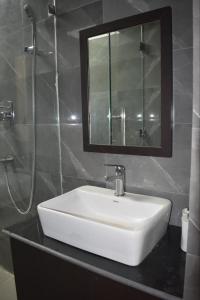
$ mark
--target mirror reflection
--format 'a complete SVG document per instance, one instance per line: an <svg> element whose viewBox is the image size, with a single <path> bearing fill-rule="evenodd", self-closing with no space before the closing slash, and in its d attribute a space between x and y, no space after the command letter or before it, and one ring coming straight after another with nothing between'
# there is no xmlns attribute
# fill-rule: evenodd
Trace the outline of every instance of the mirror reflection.
<svg viewBox="0 0 200 300"><path fill-rule="evenodd" d="M88 38L88 85L89 107L89 139L91 144L102 145L132 146L145 147L160 147L161 143L161 39L160 20L94 36Z"/></svg>

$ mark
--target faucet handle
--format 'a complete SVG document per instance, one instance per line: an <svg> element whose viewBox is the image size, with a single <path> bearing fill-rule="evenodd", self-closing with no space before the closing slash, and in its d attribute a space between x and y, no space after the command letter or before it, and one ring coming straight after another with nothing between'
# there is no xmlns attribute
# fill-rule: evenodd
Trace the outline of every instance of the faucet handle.
<svg viewBox="0 0 200 300"><path fill-rule="evenodd" d="M104 164L104 166L113 167L115 167L115 172L117 176L121 175L119 176L125 176L125 167L123 165L113 164Z"/></svg>
<svg viewBox="0 0 200 300"><path fill-rule="evenodd" d="M124 172L125 171L125 167L123 165L113 164L104 164L104 166L115 167L116 170L120 170Z"/></svg>

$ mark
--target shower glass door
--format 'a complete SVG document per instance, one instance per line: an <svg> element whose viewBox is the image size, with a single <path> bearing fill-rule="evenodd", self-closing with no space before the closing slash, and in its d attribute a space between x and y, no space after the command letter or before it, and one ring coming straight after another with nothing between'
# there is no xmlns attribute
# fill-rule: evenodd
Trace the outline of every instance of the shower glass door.
<svg viewBox="0 0 200 300"><path fill-rule="evenodd" d="M141 147L145 146L160 147L161 143L161 60L160 21L155 21L99 35L93 36L88 38L88 55L89 59L88 78L89 118L89 123L90 143L98 145L133 146Z"/></svg>
<svg viewBox="0 0 200 300"><path fill-rule="evenodd" d="M8 238L2 233L2 229L15 223L20 222L36 214L36 205L41 202L54 197L61 193L60 157L58 104L56 78L56 58L55 53L56 39L55 24L56 20L54 16L49 16L48 11L49 0L37 1L6 0L0 2L1 19L0 22L0 265L7 269L12 270ZM8 191L8 187L5 176L5 166L6 168L10 188L17 205L24 210L28 207L30 193L32 173L33 147L33 135L32 86L33 56L31 51L23 51L32 46L32 20L29 12L32 11L36 24L36 32L37 36L36 41L37 46L36 69L36 140L37 144L36 155L36 177L33 204L33 208L27 216L20 215L12 204ZM14 119L9 117L11 104L13 105L14 113Z"/></svg>

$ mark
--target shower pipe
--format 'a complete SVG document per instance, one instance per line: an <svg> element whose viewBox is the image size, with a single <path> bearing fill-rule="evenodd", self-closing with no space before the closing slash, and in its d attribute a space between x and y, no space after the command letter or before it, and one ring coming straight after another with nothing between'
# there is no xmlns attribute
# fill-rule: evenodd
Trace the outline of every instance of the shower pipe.
<svg viewBox="0 0 200 300"><path fill-rule="evenodd" d="M32 45L29 47L25 47L24 51L32 55L32 70L31 74L32 78L32 128L32 146L33 152L32 156L31 177L31 185L29 197L29 203L27 209L23 210L17 205L12 193L9 182L8 175L7 163L3 163L5 170L5 179L9 195L12 203L16 209L19 214L25 215L29 213L32 207L35 187L35 180L36 158L36 117L35 112L36 94L35 96L36 80L35 76L36 74L36 25L35 18L33 12L31 8L28 4L24 4L24 10L31 22L32 30ZM31 51L27 51L27 49L31 49Z"/></svg>

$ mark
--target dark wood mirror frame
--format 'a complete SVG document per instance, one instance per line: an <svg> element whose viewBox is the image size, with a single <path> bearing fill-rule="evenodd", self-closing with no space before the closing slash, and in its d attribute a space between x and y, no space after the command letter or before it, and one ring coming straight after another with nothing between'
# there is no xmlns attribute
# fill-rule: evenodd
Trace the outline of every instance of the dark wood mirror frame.
<svg viewBox="0 0 200 300"><path fill-rule="evenodd" d="M81 69L82 99L82 109L83 131L83 145L84 151L89 152L112 153L118 154L141 155L151 156L170 157L172 156L172 99L173 95L172 86L173 79L172 64L172 12L170 7L165 7L163 8L114 21L93 27L80 31L80 47ZM161 147L146 147L128 146L102 145L90 144L89 138L88 113L88 103L89 105L88 93L88 38L109 32L154 21L160 21L161 35Z"/></svg>

